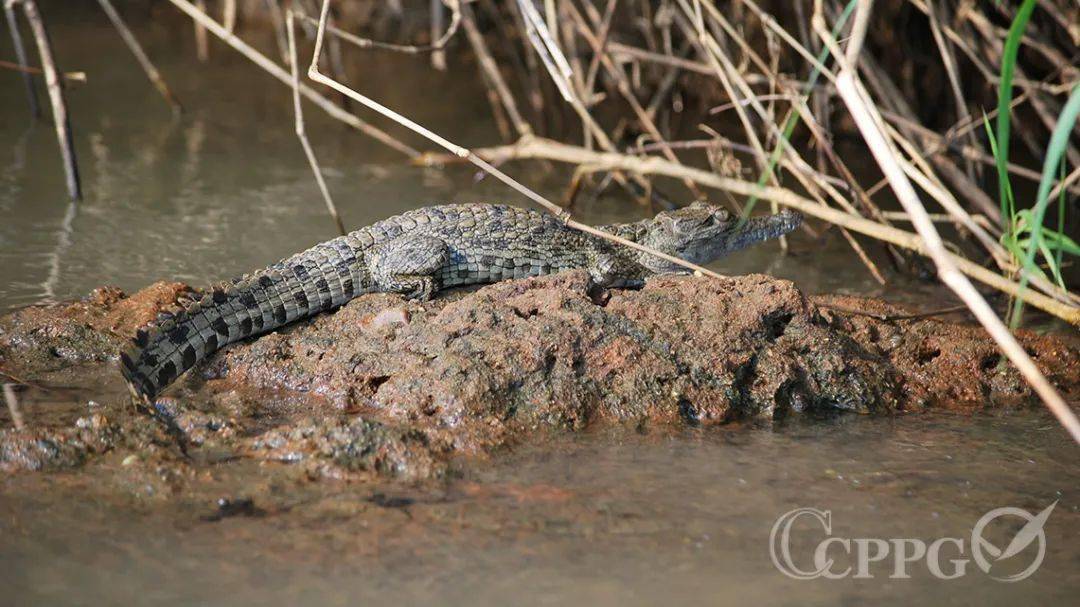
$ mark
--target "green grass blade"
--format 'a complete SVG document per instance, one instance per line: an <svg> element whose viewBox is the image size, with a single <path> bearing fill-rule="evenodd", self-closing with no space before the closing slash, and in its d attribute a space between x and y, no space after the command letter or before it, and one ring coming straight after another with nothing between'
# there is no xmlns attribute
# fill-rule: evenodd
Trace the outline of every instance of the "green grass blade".
<svg viewBox="0 0 1080 607"><path fill-rule="evenodd" d="M1006 176L1004 181L1000 182L1003 186L1001 205L1002 209L1003 237L1007 236L1011 234L1011 224L1015 223L1012 218L1015 214L1015 206L1010 179ZM988 135L988 140L992 155L998 166L1008 165L1007 157L1003 159L997 146L997 140L993 129L985 112L983 118L984 126Z"/></svg>
<svg viewBox="0 0 1080 607"><path fill-rule="evenodd" d="M1064 235L1066 211L1066 188L1062 187L1058 197L1058 230L1062 231L1061 236L1067 239ZM1058 267L1061 267L1064 250L1060 245L1056 249L1056 262ZM1066 164L1063 158L1060 166L1059 177L1059 181L1063 181L1067 177L1066 168ZM1061 285L1064 289L1064 284Z"/></svg>
<svg viewBox="0 0 1080 607"><path fill-rule="evenodd" d="M1013 21L1006 39L1002 59L998 98L996 135L997 139L996 146L998 151L996 156L999 185L999 198L1004 229L1008 229L1008 219L1011 215L1010 198L1007 191L1009 178L1007 170L1008 165L1011 118L1011 109L1014 71L1021 40L1037 0L1024 0Z"/></svg>
<svg viewBox="0 0 1080 607"><path fill-rule="evenodd" d="M1080 114L1080 85L1075 85L1071 92L1070 96L1059 117L1051 136L1044 163L1035 205L1032 210L1032 219L1029 226L1030 232L1030 240L1023 260L1020 284L1021 294L1027 283L1028 275L1034 265L1035 255L1042 243L1042 226L1049 203L1049 195L1060 163L1070 142L1070 137ZM1018 324L1023 302L1019 297L1014 301L1011 322L1014 328Z"/></svg>

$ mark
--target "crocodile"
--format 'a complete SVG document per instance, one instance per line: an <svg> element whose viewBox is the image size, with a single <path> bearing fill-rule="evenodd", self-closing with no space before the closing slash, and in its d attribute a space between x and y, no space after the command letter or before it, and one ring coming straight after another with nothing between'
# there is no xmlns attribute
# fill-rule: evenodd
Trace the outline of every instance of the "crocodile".
<svg viewBox="0 0 1080 607"><path fill-rule="evenodd" d="M206 289L199 299L189 298L137 331L130 347L121 355L122 371L133 397L148 403L187 370L226 345L274 330L304 318L337 308L363 293L396 292L410 299L427 300L443 289L553 273L584 267L596 285L608 288L637 288L651 275L685 270L671 261L569 227L555 215L517 207L492 204L433 205L401 214L320 244L263 269ZM788 211L742 221L707 203L699 202L637 222L604 226L599 229L696 264L704 264L752 244L790 232L802 222L799 213Z"/></svg>

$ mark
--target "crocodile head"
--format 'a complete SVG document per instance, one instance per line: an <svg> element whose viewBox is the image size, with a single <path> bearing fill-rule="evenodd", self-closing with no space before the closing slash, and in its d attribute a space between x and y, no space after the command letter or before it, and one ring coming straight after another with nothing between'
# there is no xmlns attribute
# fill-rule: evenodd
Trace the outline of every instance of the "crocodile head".
<svg viewBox="0 0 1080 607"><path fill-rule="evenodd" d="M740 225L738 217L732 217L727 211L703 202L696 202L686 207L660 213L647 223L645 236L641 243L663 252L697 264L706 264L731 252L765 240L778 237L795 229L801 224L802 216L797 212L786 210L777 214L752 218ZM640 262L653 272L680 271L680 267L651 255L642 254Z"/></svg>

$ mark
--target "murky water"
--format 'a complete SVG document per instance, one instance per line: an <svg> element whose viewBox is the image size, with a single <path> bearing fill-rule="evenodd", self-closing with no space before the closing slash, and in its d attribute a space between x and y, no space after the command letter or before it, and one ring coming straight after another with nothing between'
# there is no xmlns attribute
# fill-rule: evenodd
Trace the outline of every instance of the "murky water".
<svg viewBox="0 0 1080 607"><path fill-rule="evenodd" d="M272 497L254 516L208 521L214 502L193 498L179 504L118 497L76 473L11 477L0 482L0 603L355 604L363 601L472 604L539 603L835 603L894 602L1011 604L1075 597L1080 587L1080 470L1075 466L1080 452L1042 411L972 418L937 415L883 419L850 416L643 436L628 432L593 432L509 452L489 463L467 462L451 480L412 485L289 484L261 489ZM86 200L74 205L66 199L52 128L29 121L18 77L0 71L0 311L33 303L76 297L105 282L131 290L162 278L204 283L248 271L334 235L295 135L288 91L220 44L205 67L195 62L185 21L132 22L188 111L176 120L146 82L102 16L89 8L47 12L62 69L87 71L89 82L68 91ZM1012 505L1034 513L1058 501L1045 527L1046 558L1035 576L1013 585L994 581L971 562L962 577L945 582L930 575L924 559L909 566L913 579L890 579L891 559L871 566L872 579L797 581L779 574L769 557L769 530L780 515L800 506L831 510L835 536L854 538L968 538L977 519L993 508ZM347 225L356 227L406 209L440 201L523 201L465 168L426 170L407 166L401 157L308 109L309 131ZM485 100L467 64L440 75L422 59L372 55L353 67L361 88L465 146L496 142ZM754 248L716 264L724 272L764 271L793 279L806 290L878 294L937 307L944 300L938 288L901 280L881 289L837 239L822 248L796 239L794 256L781 257L774 246ZM594 223L644 215L618 196L584 197L580 216ZM792 553L806 568L824 531L803 519L792 536ZM510 172L552 196L559 197L566 177L518 164ZM1016 518L992 541L1003 548L1023 523ZM232 470L259 484L264 470ZM416 147L430 148L394 127L387 128ZM1032 561L1035 544L1014 558ZM839 557L834 572L851 563Z"/></svg>

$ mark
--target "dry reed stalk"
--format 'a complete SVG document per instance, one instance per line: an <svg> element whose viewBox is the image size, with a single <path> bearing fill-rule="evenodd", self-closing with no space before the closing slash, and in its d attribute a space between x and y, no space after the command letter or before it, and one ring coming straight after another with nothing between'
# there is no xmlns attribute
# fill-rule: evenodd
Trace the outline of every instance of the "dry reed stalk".
<svg viewBox="0 0 1080 607"><path fill-rule="evenodd" d="M819 188L825 190L832 199L851 213L855 212L848 202L824 180L815 182L805 177L805 173L814 171L800 156L776 125L774 118L760 103L762 96L756 94L710 32L706 30L702 8L743 49L750 61L764 69L771 84L778 80L774 72L752 49L714 7L695 1L693 8L683 0L679 1L685 15L676 15L676 19L688 37L696 36L699 51L707 56L730 99L742 99L732 102L754 151L754 155L763 174L767 175L766 182L778 187L779 183L773 171L765 172L769 163L775 161L794 169L795 177L820 204L825 205L825 200L815 192ZM831 151L831 144L816 125L816 121L803 99L787 94L792 103L792 110L798 113L827 157L833 160L842 173L847 173L836 154ZM762 145L758 138L743 105L747 105L754 111L778 146L767 159ZM877 282L885 284L885 278L860 245L845 228L841 228L842 235ZM863 207L870 209L872 215L880 217L878 209L868 197L863 199ZM777 201L769 201L773 211L777 210ZM854 179L850 179L852 188L858 189Z"/></svg>
<svg viewBox="0 0 1080 607"><path fill-rule="evenodd" d="M296 48L294 19L296 14L290 10L287 15L286 22L287 40L292 79L293 105L295 120L295 131L301 143L329 213L335 224L339 233L343 236L347 233L327 186L319 164L306 134L301 103L298 64L298 58Z"/></svg>
<svg viewBox="0 0 1080 607"><path fill-rule="evenodd" d="M974 129L964 128L962 133L956 134L951 137L944 136L918 123L897 114L882 110L882 115L888 122L896 124L903 124L914 132L921 140L921 148L919 156L927 158L946 150L952 151L969 160L991 167L996 167L996 161L993 156L987 153L980 148L969 145L959 144L956 140L962 137L974 135ZM1037 171L1010 161L1007 165L1007 171L1011 174L1037 184L1041 178L1041 174ZM960 125L972 124L970 117L959 121ZM1073 194L1080 194L1080 189L1073 189Z"/></svg>
<svg viewBox="0 0 1080 607"><path fill-rule="evenodd" d="M37 45L38 51L45 77L54 119L56 133L64 167L67 189L72 200L81 200L81 186L72 136L68 111L58 70L56 66L47 30L35 0L16 0L22 4L25 17L29 23Z"/></svg>
<svg viewBox="0 0 1080 607"><path fill-rule="evenodd" d="M586 99L591 99L594 89L599 70L601 58L608 52L608 45L612 22L617 4L617 0L608 0L596 37L597 43L584 80L583 92L590 96Z"/></svg>
<svg viewBox="0 0 1080 607"><path fill-rule="evenodd" d="M458 0L446 0L451 9L451 22L438 38L428 45L416 45L388 43L358 36L335 26L328 19L325 31L331 33L337 38L350 43L362 49L376 49L385 50L408 54L419 54L442 50L457 32L461 25L461 8ZM320 21L306 14L299 13L296 15L308 23L318 27Z"/></svg>
<svg viewBox="0 0 1080 607"><path fill-rule="evenodd" d="M947 74L956 109L958 121L969 120L971 116L964 97L954 50L944 36L940 11L936 8L932 0L926 0L928 11L928 19L931 27L931 31L941 57L943 66ZM965 157L968 175L971 180L976 180L976 167L970 158ZM973 133L969 132L967 136L969 145L975 149L981 150L977 139Z"/></svg>
<svg viewBox="0 0 1080 607"><path fill-rule="evenodd" d="M886 138L883 119L877 114L868 94L858 83L856 67L861 50L859 43L863 40L873 0L859 0L855 25L863 30L853 34L843 59L833 37L826 27L819 0L811 23L824 43L831 46L841 66L837 81L837 91L843 100L862 135L916 229L928 255L937 266L939 279L959 296L1076 442L1080 444L1080 421L1038 368L1024 349L955 263L897 159L899 155Z"/></svg>
<svg viewBox="0 0 1080 607"><path fill-rule="evenodd" d="M951 159L942 154L935 154L930 157L935 166L957 191L964 195L975 208L996 220L1000 221L1000 208L986 194L984 190L970 180L964 172L956 169ZM891 111L906 118L908 122L918 122L914 111L905 100L890 76L868 55L859 65L860 74L867 78L867 84L874 90L877 99L891 103ZM917 133L903 125L898 125L903 135L909 139L919 139Z"/></svg>
<svg viewBox="0 0 1080 607"><path fill-rule="evenodd" d="M1051 108L1049 103L1043 94L1054 90L1039 82L1028 77L1022 67L1018 65L1015 68L1014 86L1021 88L1028 86L1035 88L1030 98L1030 106L1049 133L1055 125L1058 112ZM1000 39L995 35L994 28L985 15L970 10L963 13L966 18L985 39L985 46L995 61L999 62L1003 52L1003 45ZM1066 151L1069 162L1074 166L1080 165L1080 150L1070 146ZM1071 62L1063 58L1059 58L1053 61L1054 65L1071 66ZM1043 151L1036 143L1034 152L1040 156Z"/></svg>
<svg viewBox="0 0 1080 607"><path fill-rule="evenodd" d="M1074 186L1075 184L1080 183L1080 166L1074 168L1072 172L1059 182L1049 193L1048 198L1052 200L1057 198L1062 192L1062 191L1067 189L1076 194Z"/></svg>
<svg viewBox="0 0 1080 607"><path fill-rule="evenodd" d="M199 20L195 20L194 25L194 32L196 44L196 54L199 62L204 63L208 61L209 57L209 46L207 32L205 26ZM206 14L206 7L205 0L195 0L195 7L201 13Z"/></svg>
<svg viewBox="0 0 1080 607"><path fill-rule="evenodd" d="M18 65L22 74L32 118L40 118L41 112L34 81L30 76L31 70L27 61L26 53L13 6L17 0L4 0L4 12Z"/></svg>
<svg viewBox="0 0 1080 607"><path fill-rule="evenodd" d="M674 153L670 148L663 145L665 139L658 130L654 122L637 99L628 80L623 72L615 67L609 56L604 50L600 39L591 32L584 19L572 4L567 4L569 11L577 26L579 31L586 40L593 50L594 56L600 57L600 62L610 77L614 79L617 89L632 110L641 127L648 133L655 143L661 144L661 153L669 160L673 162L679 162ZM696 198L705 200L705 196L692 181L687 180L683 182Z"/></svg>
<svg viewBox="0 0 1080 607"><path fill-rule="evenodd" d="M181 111L182 107L165 82L160 73L146 54L139 43L109 0L98 0L103 11L109 19L154 86L175 112Z"/></svg>
<svg viewBox="0 0 1080 607"><path fill-rule="evenodd" d="M223 5L223 12L222 19L223 25L226 31L231 34L235 31L237 16L237 0L224 0Z"/></svg>
<svg viewBox="0 0 1080 607"><path fill-rule="evenodd" d="M555 5L549 0L549 18L547 22L542 18L531 0L515 0L522 17L526 33L532 46L564 100L569 103L580 102L576 99L571 82L572 72L568 62L557 43L552 36L551 31L556 25L555 14L551 8Z"/></svg>
<svg viewBox="0 0 1080 607"><path fill-rule="evenodd" d="M479 65L486 79L497 98L519 137L532 134L532 128L524 119L518 109L517 104L496 63L492 57L482 36L475 23L475 18L469 6L464 6L459 9L462 13L462 22L466 36L478 60Z"/></svg>
<svg viewBox="0 0 1080 607"><path fill-rule="evenodd" d="M274 38L283 64L288 67L291 59L285 30L284 17L280 4L277 0L264 0L274 32Z"/></svg>
<svg viewBox="0 0 1080 607"><path fill-rule="evenodd" d="M437 39L442 34L445 17L445 8L441 0L430 0L430 9L431 13L430 26L430 35L432 40ZM433 68L439 71L446 71L447 65L445 51L441 49L434 49L431 55L431 63Z"/></svg>
<svg viewBox="0 0 1080 607"><path fill-rule="evenodd" d="M524 23L516 2L506 2L501 5L492 0L480 0L481 5L489 16L496 21L504 39L511 41L516 39L520 42L523 53L512 53L512 57L519 58L524 64L525 69L521 71L524 81L522 88L527 90L527 100L534 117L531 123L538 132L542 133L546 131L545 122L547 115L545 111L545 97L539 74L539 66L535 53L529 52L531 48L524 36L515 35L520 31L524 31ZM504 6L519 29L515 30L503 16L500 6Z"/></svg>
<svg viewBox="0 0 1080 607"><path fill-rule="evenodd" d="M617 149L612 139L589 112L582 99L592 95L587 91L581 90L574 93L575 79L569 71L567 61L545 30L546 26L536 20L535 8L530 12L527 4L511 2L510 6L517 7L521 16L522 26L528 32L530 47L541 59L563 99L570 105L581 121L586 140L591 143L594 139L599 146L607 151L613 152ZM652 189L650 184L638 176L633 175L627 176L617 172L612 175L616 182L632 193L636 187L651 197ZM579 182L572 182L570 189L564 198L568 206L572 203ZM530 13L532 21L524 16Z"/></svg>
<svg viewBox="0 0 1080 607"><path fill-rule="evenodd" d="M652 255L700 274L718 278L722 276L700 266L573 220L570 213L504 173L467 149L455 144L413 121L319 72L318 65L326 29L330 0L324 0L322 7L313 55L308 71L309 78L347 95L354 100L417 133L451 152L455 157L469 161L484 171L557 216L566 226Z"/></svg>
<svg viewBox="0 0 1080 607"><path fill-rule="evenodd" d="M228 32L219 24L204 12L200 10L188 0L168 0L175 6L231 47L287 86L292 86L291 75L281 67L253 48L237 36ZM360 131L366 135L412 158L418 157L419 152L376 127L347 112L308 86L301 84L299 88L302 95L332 117Z"/></svg>

